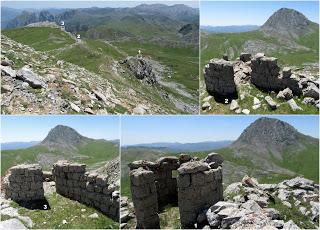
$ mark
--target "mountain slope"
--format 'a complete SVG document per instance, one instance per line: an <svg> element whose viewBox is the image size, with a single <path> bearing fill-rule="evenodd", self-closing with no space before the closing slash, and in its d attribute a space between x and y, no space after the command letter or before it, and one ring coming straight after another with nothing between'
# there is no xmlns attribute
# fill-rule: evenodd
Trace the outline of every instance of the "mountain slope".
<svg viewBox="0 0 320 230"><path fill-rule="evenodd" d="M44 140L40 143L34 146L25 149L11 150L3 150L1 154L1 172L3 176L7 169L17 164L26 163L38 163L46 170L51 168L53 163L59 160L67 160L84 163L88 165L89 170L97 169L105 165L107 161L118 157L119 151L119 145L110 141L93 139L82 136L73 129L65 126L57 126L52 129Z"/></svg>
<svg viewBox="0 0 320 230"><path fill-rule="evenodd" d="M319 161L318 156L319 146L318 139L305 135L299 132L293 127L287 123L274 118L259 118L243 131L239 138L227 148L217 151L228 157L231 161L255 170L261 170L265 172L259 175L260 176L264 175L266 177L270 172L269 176L286 175L302 174L304 176L315 181L319 180L318 172L319 174Z"/></svg>

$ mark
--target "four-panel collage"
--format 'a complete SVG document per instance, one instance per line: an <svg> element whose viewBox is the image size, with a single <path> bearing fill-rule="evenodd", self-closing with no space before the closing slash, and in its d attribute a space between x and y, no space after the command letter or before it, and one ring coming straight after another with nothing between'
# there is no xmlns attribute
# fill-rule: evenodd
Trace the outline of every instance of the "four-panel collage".
<svg viewBox="0 0 320 230"><path fill-rule="evenodd" d="M319 229L319 78L319 1L258 1L204 0L182 1L177 0L115 1L57 0L51 1L1 0L1 134L0 229L293 229Z"/></svg>

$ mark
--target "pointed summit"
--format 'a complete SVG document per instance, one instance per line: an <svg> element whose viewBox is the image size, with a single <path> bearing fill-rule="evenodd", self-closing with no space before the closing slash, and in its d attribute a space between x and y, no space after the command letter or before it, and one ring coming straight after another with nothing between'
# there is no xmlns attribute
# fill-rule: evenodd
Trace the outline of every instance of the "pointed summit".
<svg viewBox="0 0 320 230"><path fill-rule="evenodd" d="M261 30L266 33L271 35L276 34L284 36L290 36L290 35L295 38L299 36L307 34L313 32L314 30L312 27L315 23L311 21L305 16L301 13L295 10L286 8L282 8L277 11L264 23L260 29Z"/></svg>
<svg viewBox="0 0 320 230"><path fill-rule="evenodd" d="M67 145L71 146L78 145L82 143L87 140L88 140L88 138L81 135L75 130L74 129L67 126L59 125L57 125L57 126L50 130L48 134L45 139L41 142L41 145L58 145L56 144L63 145Z"/></svg>

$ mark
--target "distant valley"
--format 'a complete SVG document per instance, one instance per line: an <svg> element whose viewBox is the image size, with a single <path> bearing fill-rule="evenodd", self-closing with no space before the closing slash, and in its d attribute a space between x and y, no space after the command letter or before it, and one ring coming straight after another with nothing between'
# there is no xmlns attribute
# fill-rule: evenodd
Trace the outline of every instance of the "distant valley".
<svg viewBox="0 0 320 230"><path fill-rule="evenodd" d="M202 26L200 27L202 31L210 33L235 33L246 32L255 30L259 29L259 26L257 25L231 25L229 26Z"/></svg>

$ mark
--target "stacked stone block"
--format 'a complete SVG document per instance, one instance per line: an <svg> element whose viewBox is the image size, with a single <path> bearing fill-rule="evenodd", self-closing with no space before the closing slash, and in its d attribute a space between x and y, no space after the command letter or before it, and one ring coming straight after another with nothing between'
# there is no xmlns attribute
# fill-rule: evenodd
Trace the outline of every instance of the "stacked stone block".
<svg viewBox="0 0 320 230"><path fill-rule="evenodd" d="M173 203L177 201L177 183L176 178L172 176L173 171L177 170L179 166L179 159L176 157L163 157L155 162L147 161L143 160L135 161L129 164L130 170L137 169L141 167L154 173L155 183L157 192L158 202L159 205L165 205L169 203Z"/></svg>
<svg viewBox="0 0 320 230"><path fill-rule="evenodd" d="M158 213L158 200L156 187L155 182L155 176L153 172L149 170L143 169L141 166L140 168L131 170L129 175L131 183L131 191L137 222L136 228L141 229L155 229L160 228L160 223Z"/></svg>
<svg viewBox="0 0 320 230"><path fill-rule="evenodd" d="M90 173L86 172L86 165L84 164L70 163L66 161L60 161L53 165L52 175L56 183L56 191L60 194L71 199L87 205L96 208L111 218L117 221L119 220L119 192L115 190L116 186L109 184L107 176L99 175L95 173Z"/></svg>
<svg viewBox="0 0 320 230"><path fill-rule="evenodd" d="M178 201L180 214L181 228L195 228L195 224L197 223L197 218L200 213L214 204L219 201L223 199L222 174L222 170L221 165L214 169L210 168L209 164L205 162L201 161L193 161L182 164L178 170Z"/></svg>
<svg viewBox="0 0 320 230"><path fill-rule="evenodd" d="M224 98L231 98L235 96L237 92L236 91L236 86L234 80L234 73L233 64L232 62L221 59L212 59L205 67L204 75L206 87L207 92L212 95L214 96L218 96Z"/></svg>
<svg viewBox="0 0 320 230"><path fill-rule="evenodd" d="M39 200L44 199L43 178L43 174L41 166L37 164L24 164L22 165L18 165L13 167L9 169L9 173L4 179L4 189L6 198L10 198L16 201L28 201Z"/></svg>

